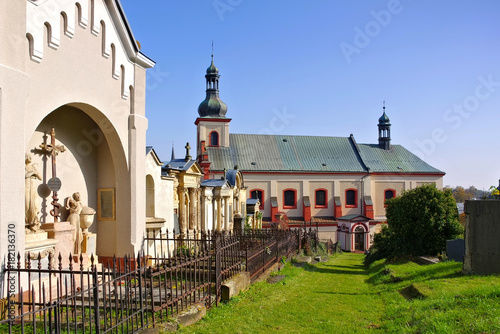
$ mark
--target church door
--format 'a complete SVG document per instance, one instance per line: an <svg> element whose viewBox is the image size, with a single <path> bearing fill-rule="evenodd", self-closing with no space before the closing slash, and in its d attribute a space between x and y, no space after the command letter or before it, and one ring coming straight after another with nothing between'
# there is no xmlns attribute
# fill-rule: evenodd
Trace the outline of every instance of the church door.
<svg viewBox="0 0 500 334"><path fill-rule="evenodd" d="M354 250L357 251L365 251L365 244L364 240L365 232L363 227L362 226L358 226L355 230L355 245Z"/></svg>

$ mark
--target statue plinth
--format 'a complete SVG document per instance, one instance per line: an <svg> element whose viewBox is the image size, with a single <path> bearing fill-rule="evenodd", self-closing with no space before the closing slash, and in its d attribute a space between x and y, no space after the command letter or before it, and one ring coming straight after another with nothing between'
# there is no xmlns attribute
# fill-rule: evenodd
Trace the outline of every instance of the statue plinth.
<svg viewBox="0 0 500 334"><path fill-rule="evenodd" d="M42 262L42 266L48 265L48 255L51 254L54 258L55 252L55 246L58 242L58 240L48 238L48 232L38 232L40 233L25 234L25 251L27 255L30 258L32 267L37 267L37 263L32 262L34 261L38 261L39 255ZM54 262L50 264L54 265Z"/></svg>
<svg viewBox="0 0 500 334"><path fill-rule="evenodd" d="M55 245L55 255L56 263L58 263L59 254L61 254L63 267L67 267L69 264L69 258L70 254L73 254L74 248L74 231L75 227L68 222L57 222L55 223L45 223L41 225L41 228L48 233L48 237L51 239L55 239L58 241Z"/></svg>

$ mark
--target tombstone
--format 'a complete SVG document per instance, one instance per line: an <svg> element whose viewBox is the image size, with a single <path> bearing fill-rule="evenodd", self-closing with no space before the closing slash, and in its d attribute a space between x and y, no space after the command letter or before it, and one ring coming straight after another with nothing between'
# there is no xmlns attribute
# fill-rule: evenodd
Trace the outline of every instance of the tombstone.
<svg viewBox="0 0 500 334"><path fill-rule="evenodd" d="M456 239L452 240L447 240L446 243L446 250L448 259L451 260L458 262L462 262L463 263L465 252L465 243L464 239Z"/></svg>
<svg viewBox="0 0 500 334"><path fill-rule="evenodd" d="M464 260L463 271L470 274L481 275L500 274L500 200L467 200L465 203L466 223L465 228L465 256Z"/></svg>
<svg viewBox="0 0 500 334"><path fill-rule="evenodd" d="M234 223L233 230L236 232L242 232L244 229L244 221L242 216L235 216L234 219Z"/></svg>

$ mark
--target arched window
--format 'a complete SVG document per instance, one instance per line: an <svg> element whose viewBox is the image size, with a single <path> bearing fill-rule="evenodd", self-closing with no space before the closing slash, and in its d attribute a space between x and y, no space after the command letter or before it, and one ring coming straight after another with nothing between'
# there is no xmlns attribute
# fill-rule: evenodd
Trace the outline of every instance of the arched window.
<svg viewBox="0 0 500 334"><path fill-rule="evenodd" d="M384 192L384 203L386 206L385 201L387 201L389 199L396 197L396 191L393 189L386 189Z"/></svg>
<svg viewBox="0 0 500 334"><path fill-rule="evenodd" d="M251 198L255 199L259 199L260 204L259 208L260 210L264 210L264 191L261 189L253 189L255 190L251 190L250 193Z"/></svg>
<svg viewBox="0 0 500 334"><path fill-rule="evenodd" d="M317 189L315 192L315 207L318 208L326 208L328 207L327 190L325 189Z"/></svg>
<svg viewBox="0 0 500 334"><path fill-rule="evenodd" d="M388 189L386 190L385 191L385 200L386 200L396 197L396 191L393 189Z"/></svg>
<svg viewBox="0 0 500 334"><path fill-rule="evenodd" d="M283 191L283 208L286 209L294 209L297 207L296 196L296 190L292 189L287 189Z"/></svg>
<svg viewBox="0 0 500 334"><path fill-rule="evenodd" d="M212 131L209 136L210 144L208 145L213 146L219 146L219 135L217 131Z"/></svg>
<svg viewBox="0 0 500 334"><path fill-rule="evenodd" d="M363 226L360 225L356 227L354 231L356 233L363 233L365 232L365 228L364 230Z"/></svg>
<svg viewBox="0 0 500 334"><path fill-rule="evenodd" d="M147 176L146 174L146 217L155 217L155 189L154 180L152 176L148 174Z"/></svg>
<svg viewBox="0 0 500 334"><path fill-rule="evenodd" d="M358 205L357 194L357 190L355 189L347 189L345 192L345 206L348 208L356 208Z"/></svg>

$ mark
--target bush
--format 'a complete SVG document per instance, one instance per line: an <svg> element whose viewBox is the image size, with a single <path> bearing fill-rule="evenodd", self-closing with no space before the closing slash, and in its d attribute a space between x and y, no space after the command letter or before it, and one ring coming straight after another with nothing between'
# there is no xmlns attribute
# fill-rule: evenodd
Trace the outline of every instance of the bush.
<svg viewBox="0 0 500 334"><path fill-rule="evenodd" d="M388 226L382 229L382 232L374 236L374 242L370 253L364 261L370 263L382 258L391 259L395 257L404 256L434 255L446 248L446 240L453 239L463 233L463 229L459 223L457 210L455 201L450 190L441 191L432 185L425 185L405 192L400 196L387 201L386 213Z"/></svg>

